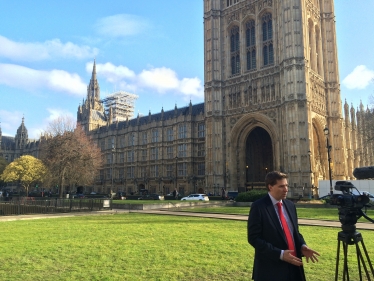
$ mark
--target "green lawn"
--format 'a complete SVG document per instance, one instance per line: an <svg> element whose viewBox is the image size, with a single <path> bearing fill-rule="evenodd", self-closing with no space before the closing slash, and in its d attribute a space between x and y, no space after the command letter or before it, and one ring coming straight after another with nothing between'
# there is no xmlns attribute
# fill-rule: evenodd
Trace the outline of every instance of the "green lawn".
<svg viewBox="0 0 374 281"><path fill-rule="evenodd" d="M178 200L113 200L113 204L160 204L175 203L179 203L182 201ZM205 202L200 202L203 203Z"/></svg>
<svg viewBox="0 0 374 281"><path fill-rule="evenodd" d="M338 221L339 219L338 212L338 208L297 208L298 216L299 218L308 219L316 219ZM232 214L248 215L249 213L250 207L219 207L199 208L193 207L195 208L189 208L181 209L182 211L193 212L213 213ZM374 219L374 210L368 209L366 214L370 217ZM364 218L360 218L359 222L369 222Z"/></svg>
<svg viewBox="0 0 374 281"><path fill-rule="evenodd" d="M228 220L140 214L136 213L111 215L1 222L0 233L2 240L2 249L0 257L0 280L20 280L24 281L47 280L214 280L250 280L253 260L253 249L246 241L246 221L232 221ZM330 228L301 226L300 229L309 245L322 255L318 264L304 264L308 280L319 281L333 280L336 252L338 228ZM372 231L361 231L371 258L374 261L374 240ZM349 247L350 280L357 280L357 264L353 248Z"/></svg>

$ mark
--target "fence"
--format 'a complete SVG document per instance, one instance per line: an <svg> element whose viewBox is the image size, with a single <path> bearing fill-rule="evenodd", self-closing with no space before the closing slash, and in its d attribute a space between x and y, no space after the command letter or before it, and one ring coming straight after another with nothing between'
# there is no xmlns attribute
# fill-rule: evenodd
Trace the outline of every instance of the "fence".
<svg viewBox="0 0 374 281"><path fill-rule="evenodd" d="M42 199L31 197L21 197L19 198L13 198L13 200L7 201L0 201L0 216L11 215L39 214L63 213L70 212L85 212L105 210L112 210L112 200L104 198L98 199L60 199L58 198Z"/></svg>

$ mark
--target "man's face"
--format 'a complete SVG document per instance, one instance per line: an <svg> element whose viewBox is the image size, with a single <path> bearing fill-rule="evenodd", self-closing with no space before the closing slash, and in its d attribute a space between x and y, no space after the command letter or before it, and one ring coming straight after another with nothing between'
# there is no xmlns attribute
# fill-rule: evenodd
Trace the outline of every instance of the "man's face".
<svg viewBox="0 0 374 281"><path fill-rule="evenodd" d="M278 180L277 180L276 184L272 186L273 185L269 185L269 192L273 198L274 198L279 201L279 200L284 199L286 198L288 190L288 183L286 178Z"/></svg>

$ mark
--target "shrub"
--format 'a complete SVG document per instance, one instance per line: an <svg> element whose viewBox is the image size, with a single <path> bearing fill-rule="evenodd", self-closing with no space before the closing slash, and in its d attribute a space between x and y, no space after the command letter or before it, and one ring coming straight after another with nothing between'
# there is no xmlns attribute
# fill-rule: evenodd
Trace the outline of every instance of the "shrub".
<svg viewBox="0 0 374 281"><path fill-rule="evenodd" d="M247 192L245 192L239 193L235 201L238 202L253 202L261 198L267 194L268 192L267 190L263 189L254 189Z"/></svg>

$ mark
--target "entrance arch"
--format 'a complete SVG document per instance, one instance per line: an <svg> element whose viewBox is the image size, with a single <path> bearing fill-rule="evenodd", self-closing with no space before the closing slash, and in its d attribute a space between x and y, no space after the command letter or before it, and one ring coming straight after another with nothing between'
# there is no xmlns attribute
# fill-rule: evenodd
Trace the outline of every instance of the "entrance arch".
<svg viewBox="0 0 374 281"><path fill-rule="evenodd" d="M251 183L256 182L264 182L265 176L268 172L274 170L273 157L273 151L272 142L270 136L267 131L260 127L255 127L249 134L246 141L246 160L245 158L246 166L246 181L247 185L251 185Z"/></svg>
<svg viewBox="0 0 374 281"><path fill-rule="evenodd" d="M279 136L278 127L275 122L277 120L268 117L277 113L266 115L259 113L249 113L236 120L235 125L231 128L230 142L228 145L230 148L229 160L227 168L227 173L229 177L231 187L240 191L244 191L248 186L252 186L252 182L258 182L254 186L263 187L266 172L273 170L281 170Z"/></svg>

